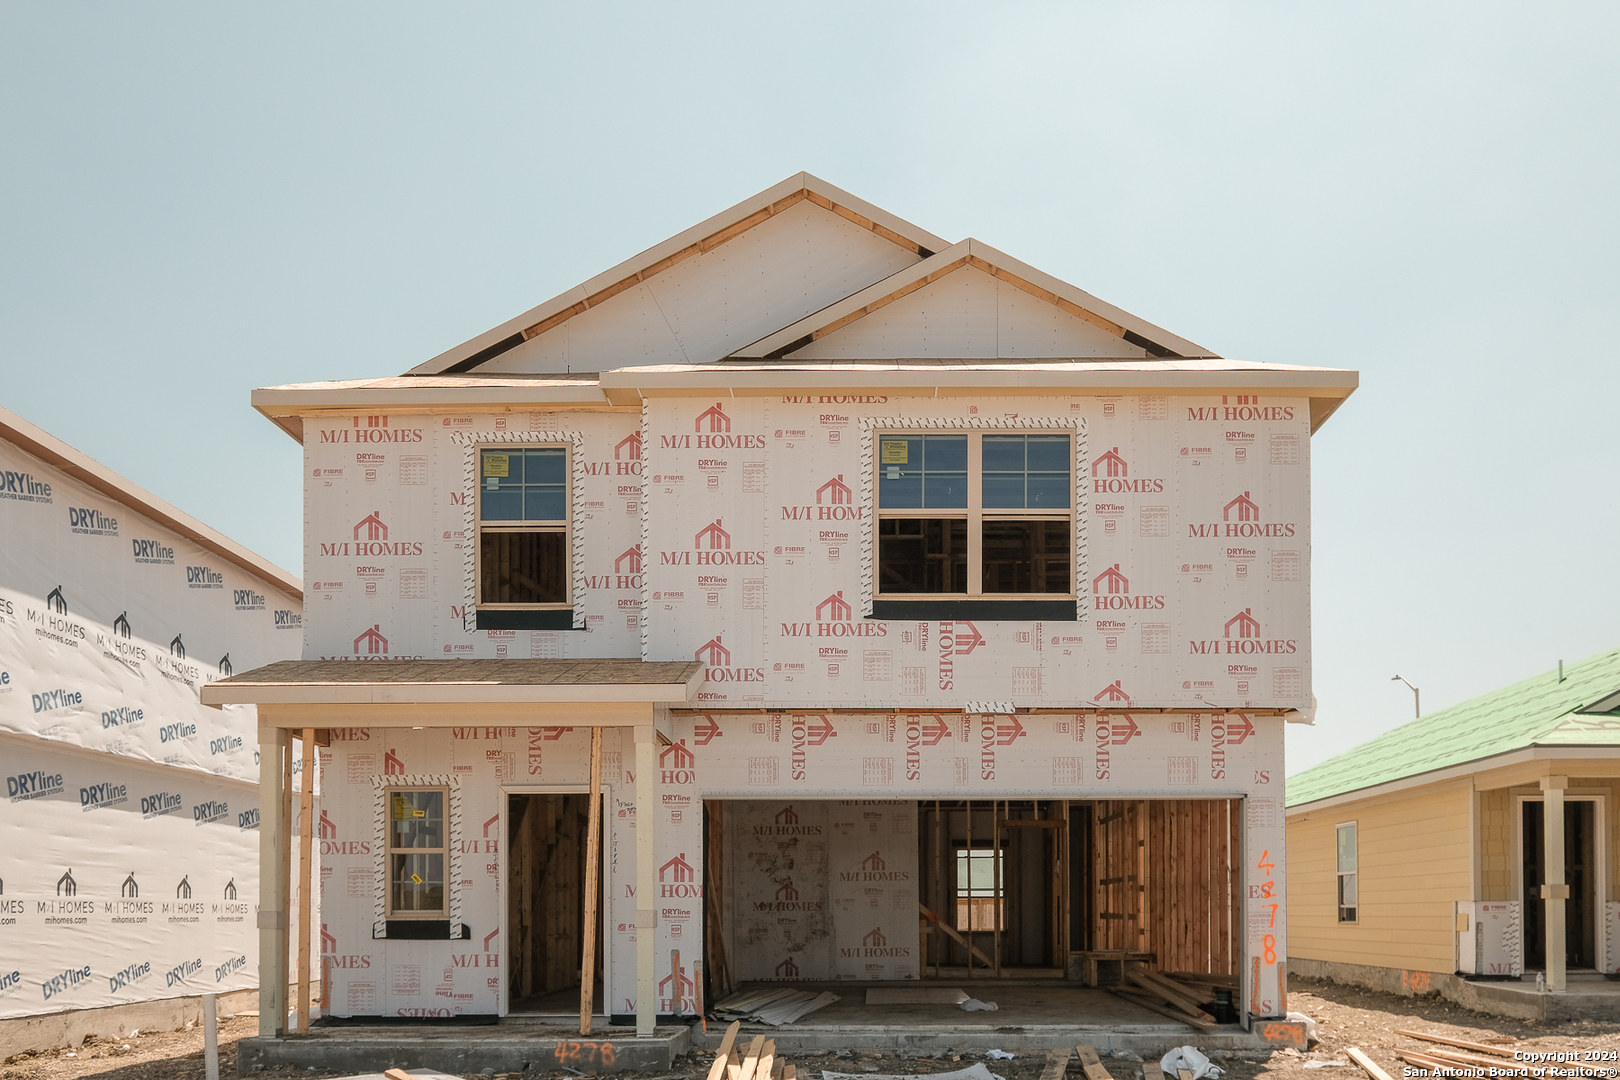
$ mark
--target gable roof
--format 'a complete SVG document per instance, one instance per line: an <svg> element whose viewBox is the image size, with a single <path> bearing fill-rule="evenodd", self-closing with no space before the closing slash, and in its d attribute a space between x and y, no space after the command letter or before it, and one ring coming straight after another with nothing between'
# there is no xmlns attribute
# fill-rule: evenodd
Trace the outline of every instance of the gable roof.
<svg viewBox="0 0 1620 1080"><path fill-rule="evenodd" d="M739 358L788 359L811 345L953 274L979 272L1008 284L1120 340L1127 348L1118 353L1122 357L1213 357L1217 354L1118 308L1070 284L1042 272L978 240L968 238L731 354ZM1073 356L1067 351L1058 355Z"/></svg>
<svg viewBox="0 0 1620 1080"><path fill-rule="evenodd" d="M182 511L9 410L0 407L0 439L58 469L76 481L125 506L142 516L232 563L264 583L302 602L303 586L302 580Z"/></svg>
<svg viewBox="0 0 1620 1080"><path fill-rule="evenodd" d="M1535 747L1612 746L1620 752L1620 652L1618 648L1565 667L1562 681L1555 669L1406 724L1287 779L1287 806L1295 806L1522 749Z"/></svg>
<svg viewBox="0 0 1620 1080"><path fill-rule="evenodd" d="M692 258L714 250L804 201L811 203L903 249L913 259L923 259L949 246L948 242L804 171L654 246L567 291L409 370L408 375L436 375L468 372Z"/></svg>

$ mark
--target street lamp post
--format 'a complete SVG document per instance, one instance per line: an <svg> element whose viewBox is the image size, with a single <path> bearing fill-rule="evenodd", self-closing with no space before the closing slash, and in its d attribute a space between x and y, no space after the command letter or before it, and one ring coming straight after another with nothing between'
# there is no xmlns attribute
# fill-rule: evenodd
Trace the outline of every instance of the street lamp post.
<svg viewBox="0 0 1620 1080"><path fill-rule="evenodd" d="M1414 712L1415 718L1421 718L1420 701L1420 694L1419 689L1399 675L1392 677L1392 681L1401 681L1411 689L1414 695Z"/></svg>

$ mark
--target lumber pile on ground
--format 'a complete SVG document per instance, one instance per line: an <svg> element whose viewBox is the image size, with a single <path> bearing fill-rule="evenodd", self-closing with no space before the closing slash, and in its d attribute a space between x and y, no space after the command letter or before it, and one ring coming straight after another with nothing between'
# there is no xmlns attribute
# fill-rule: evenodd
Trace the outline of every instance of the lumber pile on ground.
<svg viewBox="0 0 1620 1080"><path fill-rule="evenodd" d="M757 1036L742 1050L737 1045L737 1033L741 1021L733 1021L726 1032L708 1073L707 1080L796 1080L796 1067L777 1055L774 1040L767 1040L763 1035Z"/></svg>
<svg viewBox="0 0 1620 1080"><path fill-rule="evenodd" d="M802 1017L839 999L838 995L829 992L817 993L785 987L771 989L743 991L717 1003L710 1014L718 1020L753 1020L773 1026L793 1023Z"/></svg>
<svg viewBox="0 0 1620 1080"><path fill-rule="evenodd" d="M1218 1026L1215 1017L1203 1010L1202 1005L1214 997L1213 990L1208 986L1181 980L1150 970L1138 963L1125 964L1124 985L1109 988L1117 996L1204 1032L1214 1032ZM1220 978L1216 976L1197 976L1204 980Z"/></svg>
<svg viewBox="0 0 1620 1080"><path fill-rule="evenodd" d="M1489 1069L1492 1076L1528 1076L1532 1073L1528 1066L1514 1060L1511 1049L1429 1033L1398 1029L1394 1033L1425 1043L1420 1049L1397 1049L1396 1056L1409 1064L1429 1071L1430 1075L1436 1075L1438 1071ZM1346 1054L1374 1080L1393 1080L1390 1074L1378 1066L1359 1048L1349 1048Z"/></svg>

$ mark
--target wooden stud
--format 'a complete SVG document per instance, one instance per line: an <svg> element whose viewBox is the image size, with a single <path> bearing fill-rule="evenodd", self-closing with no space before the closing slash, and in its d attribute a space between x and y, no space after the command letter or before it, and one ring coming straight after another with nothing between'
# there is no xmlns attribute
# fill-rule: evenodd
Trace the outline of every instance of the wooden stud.
<svg viewBox="0 0 1620 1080"><path fill-rule="evenodd" d="M1063 1080L1071 1053L1067 1047L1060 1047L1049 1051L1046 1064L1038 1080Z"/></svg>
<svg viewBox="0 0 1620 1080"><path fill-rule="evenodd" d="M757 1035L750 1043L743 1057L740 1070L735 1080L754 1080L759 1060L766 1038L762 1035Z"/></svg>
<svg viewBox="0 0 1620 1080"><path fill-rule="evenodd" d="M311 965L309 946L312 910L313 846L314 783L316 770L313 727L302 729L302 767L300 809L300 896L298 958L297 1033L307 1035L309 1026Z"/></svg>
<svg viewBox="0 0 1620 1080"><path fill-rule="evenodd" d="M593 726L591 730L590 759L590 785L583 893L584 908L581 977L580 1034L591 1034L599 930L598 901L599 850L601 846L602 727Z"/></svg>
<svg viewBox="0 0 1620 1080"><path fill-rule="evenodd" d="M289 736L283 747L283 774L281 820L280 834L283 840L282 861L282 878L286 890L285 901L289 908L285 922L285 947L282 954L283 965L291 963L296 954L293 945L295 923L291 916L290 905L293 892L291 875L293 842L292 831L292 768L296 750L296 734L289 732ZM283 1005L275 1024L278 1034L286 1030L287 998L284 991L278 996ZM289 972L284 970L278 974L283 988L289 983Z"/></svg>
<svg viewBox="0 0 1620 1080"><path fill-rule="evenodd" d="M720 1080L735 1043L740 1024L740 1020L731 1022L724 1034L719 1048L707 1076L707 1080Z"/></svg>

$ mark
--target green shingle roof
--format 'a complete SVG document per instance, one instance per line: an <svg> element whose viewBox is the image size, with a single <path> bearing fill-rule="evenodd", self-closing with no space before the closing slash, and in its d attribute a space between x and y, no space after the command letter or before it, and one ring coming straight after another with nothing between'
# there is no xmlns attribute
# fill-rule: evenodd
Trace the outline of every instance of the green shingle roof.
<svg viewBox="0 0 1620 1080"><path fill-rule="evenodd" d="M1287 779L1287 805L1294 806L1515 750L1537 746L1620 745L1620 712L1582 713L1576 710L1599 703L1613 709L1615 692L1620 689L1620 649L1615 649L1565 667L1562 683L1556 669L1408 723Z"/></svg>

